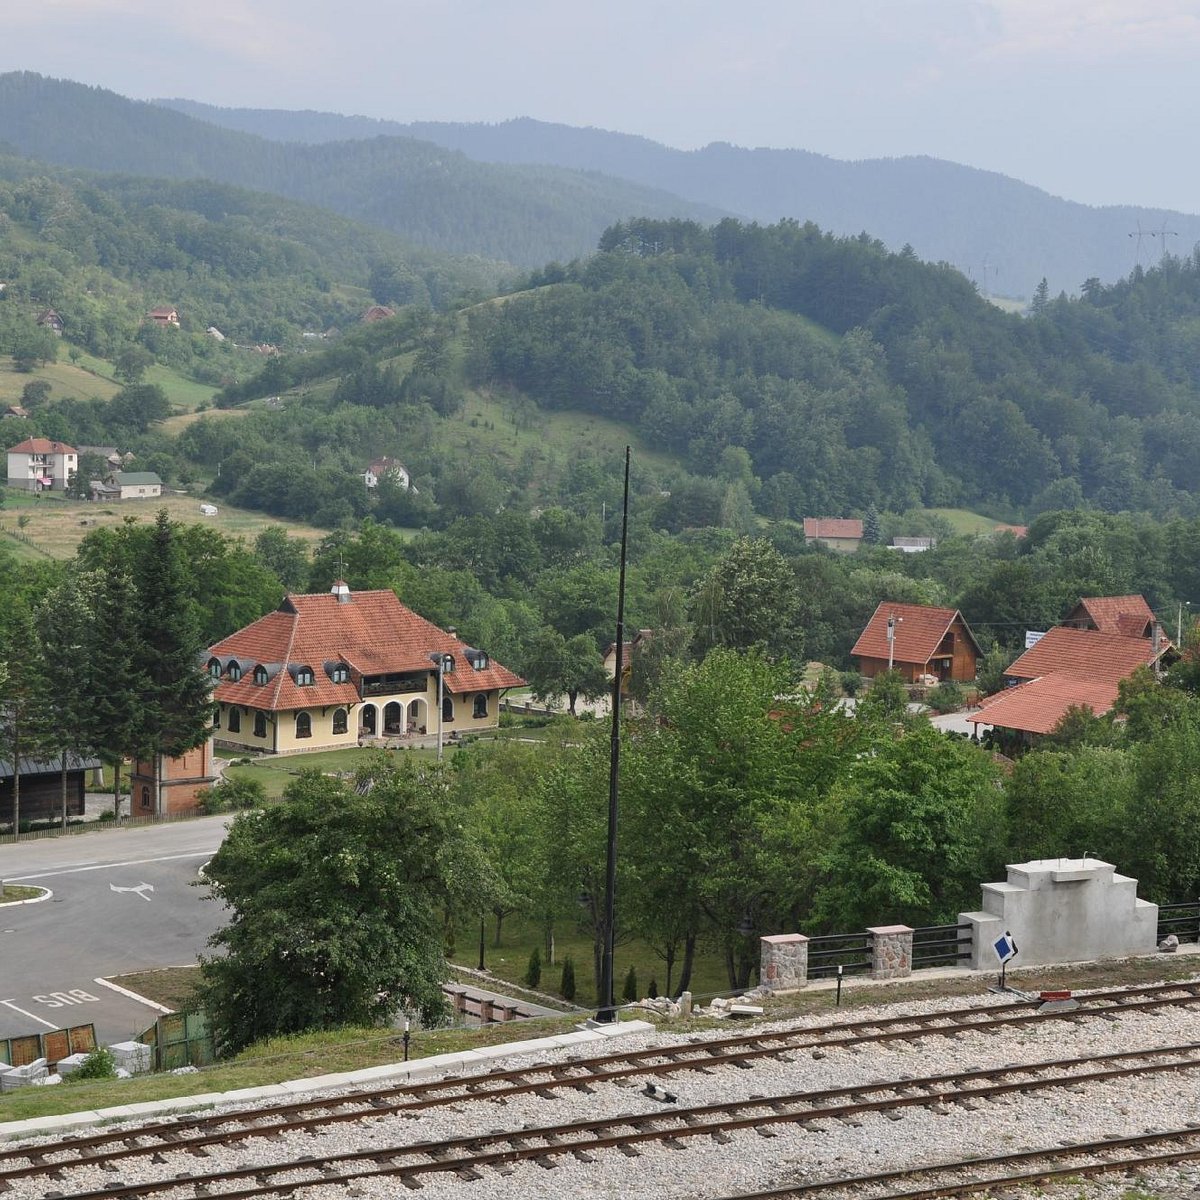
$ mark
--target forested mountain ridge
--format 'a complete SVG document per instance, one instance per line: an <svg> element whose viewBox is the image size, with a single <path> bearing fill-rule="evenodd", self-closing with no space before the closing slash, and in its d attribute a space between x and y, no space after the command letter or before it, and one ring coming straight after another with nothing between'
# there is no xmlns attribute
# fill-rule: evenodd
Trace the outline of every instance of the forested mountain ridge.
<svg viewBox="0 0 1200 1200"><path fill-rule="evenodd" d="M35 159L62 165L177 179L203 178L280 195L386 229L442 253L473 254L529 267L589 252L606 225L631 215L687 216L703 220L717 219L725 211L679 198L662 191L589 172L549 166L487 165L435 144L403 136L305 146L284 144L219 127L152 104L128 100L112 92L28 73L0 74L0 141Z"/></svg>
<svg viewBox="0 0 1200 1200"><path fill-rule="evenodd" d="M1200 239L1200 216L1129 205L1094 207L1072 202L1001 174L924 156L848 161L797 149L745 148L717 142L694 151L680 151L638 136L519 118L498 123L396 122L318 112L227 108L174 99L155 102L210 122L277 140L313 143L385 135L414 137L459 151L480 162L537 163L604 172L768 223L787 217L813 222L832 233L853 236L865 230L896 251L908 243L925 260L949 262L976 280L985 293L1027 298L1044 276L1053 291L1076 292L1088 277L1111 283L1131 272L1139 258L1144 265L1159 260L1162 242L1149 234L1169 229L1170 249L1186 256Z"/></svg>

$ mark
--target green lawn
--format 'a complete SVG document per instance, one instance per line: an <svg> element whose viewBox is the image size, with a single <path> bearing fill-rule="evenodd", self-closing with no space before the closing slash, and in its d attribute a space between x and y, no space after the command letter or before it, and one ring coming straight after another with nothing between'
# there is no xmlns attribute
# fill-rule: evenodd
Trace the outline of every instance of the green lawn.
<svg viewBox="0 0 1200 1200"><path fill-rule="evenodd" d="M249 763L239 762L226 768L225 777L254 779L263 784L268 798L279 798L285 787L305 770L316 770L326 773L352 772L369 760L378 751L355 747L340 750L280 756L265 755L251 758ZM398 755L413 755L427 759L437 757L433 749L411 749L393 752ZM242 752L222 748L217 751L218 756L227 759L240 759L246 757Z"/></svg>
<svg viewBox="0 0 1200 1200"><path fill-rule="evenodd" d="M1000 521L966 509L948 508L929 508L924 511L942 518L950 524L956 534L963 535L986 534L991 533Z"/></svg>
<svg viewBox="0 0 1200 1200"><path fill-rule="evenodd" d="M36 368L31 373L16 372L11 356L0 356L0 405L20 403L25 384L42 379L51 385L50 400L68 396L81 399L96 397L108 400L119 390L119 385L108 378L108 364L95 359L90 361L106 369L96 374L81 359L78 366L66 361L60 361Z"/></svg>

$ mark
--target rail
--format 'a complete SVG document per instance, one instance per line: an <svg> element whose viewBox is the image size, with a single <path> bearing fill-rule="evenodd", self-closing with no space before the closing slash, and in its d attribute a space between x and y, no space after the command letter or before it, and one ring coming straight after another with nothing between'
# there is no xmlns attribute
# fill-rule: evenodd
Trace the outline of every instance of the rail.
<svg viewBox="0 0 1200 1200"><path fill-rule="evenodd" d="M972 926L968 924L951 924L935 926L913 928L912 969L947 965L954 966L972 957Z"/></svg>
<svg viewBox="0 0 1200 1200"><path fill-rule="evenodd" d="M1160 941L1173 933L1181 943L1190 942L1200 942L1200 899L1178 903L1159 906L1157 936Z"/></svg>
<svg viewBox="0 0 1200 1200"><path fill-rule="evenodd" d="M843 974L871 973L872 967L873 938L869 932L851 934L837 934L813 936L808 939L808 978L826 977L837 974L840 967Z"/></svg>

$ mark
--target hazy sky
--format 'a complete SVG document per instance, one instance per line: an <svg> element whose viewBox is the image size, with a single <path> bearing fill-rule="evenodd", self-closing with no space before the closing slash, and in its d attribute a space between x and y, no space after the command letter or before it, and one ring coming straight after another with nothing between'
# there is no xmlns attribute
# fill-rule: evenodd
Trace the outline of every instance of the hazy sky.
<svg viewBox="0 0 1200 1200"><path fill-rule="evenodd" d="M497 120L520 115L637 133L683 148L715 141L809 149L844 158L926 154L1003 172L1072 199L1200 211L1200 156L1193 154L1190 120L1200 94L1200 0L739 0L592 0L354 0L0 0L0 70L26 69L110 88L130 97L180 96L228 106L311 108L397 119Z"/></svg>

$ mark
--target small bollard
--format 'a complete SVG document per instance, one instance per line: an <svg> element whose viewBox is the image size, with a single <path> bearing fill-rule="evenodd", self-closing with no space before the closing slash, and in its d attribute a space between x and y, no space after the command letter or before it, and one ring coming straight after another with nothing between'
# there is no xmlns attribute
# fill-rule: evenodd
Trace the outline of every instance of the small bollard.
<svg viewBox="0 0 1200 1200"><path fill-rule="evenodd" d="M402 1039L403 1045L403 1061L407 1062L409 1058L410 1030L410 1021L406 1015L404 1023Z"/></svg>
<svg viewBox="0 0 1200 1200"><path fill-rule="evenodd" d="M836 1006L840 1007L841 999L843 972L843 965L839 964L837 968L836 1001Z"/></svg>

